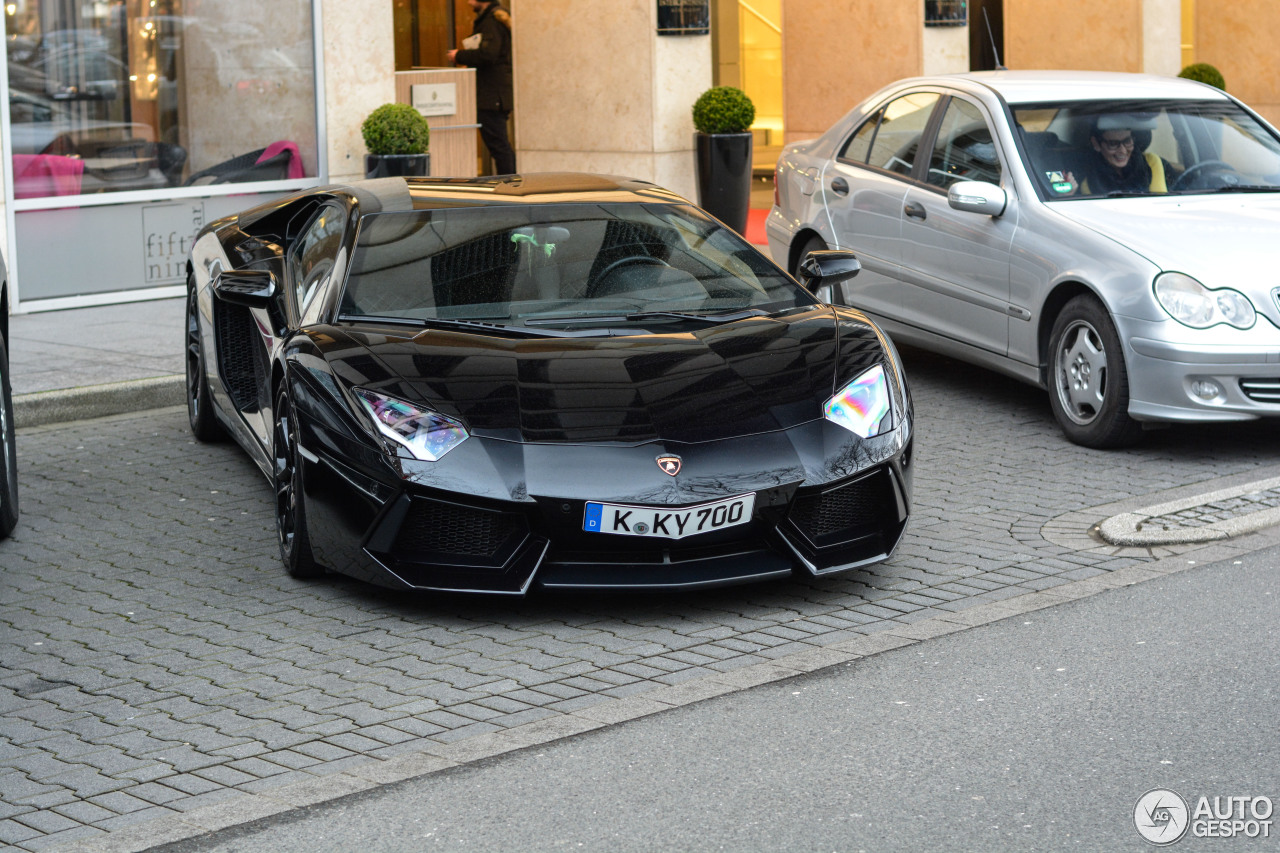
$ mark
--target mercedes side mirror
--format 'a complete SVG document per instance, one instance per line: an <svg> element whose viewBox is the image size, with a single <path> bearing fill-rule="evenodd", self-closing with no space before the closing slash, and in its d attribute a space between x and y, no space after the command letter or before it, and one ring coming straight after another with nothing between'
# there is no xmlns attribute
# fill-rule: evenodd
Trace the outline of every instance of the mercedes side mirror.
<svg viewBox="0 0 1280 853"><path fill-rule="evenodd" d="M1005 211L1008 199L1007 192L1002 188L991 183L976 181L958 181L948 189L948 204L953 209L998 217Z"/></svg>

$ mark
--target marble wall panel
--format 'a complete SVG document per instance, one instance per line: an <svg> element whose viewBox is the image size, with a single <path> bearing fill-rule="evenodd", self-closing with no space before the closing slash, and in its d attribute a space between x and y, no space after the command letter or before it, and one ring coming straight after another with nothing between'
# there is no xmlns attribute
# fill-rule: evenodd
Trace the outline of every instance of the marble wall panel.
<svg viewBox="0 0 1280 853"><path fill-rule="evenodd" d="M862 99L897 79L922 73L923 3L900 0L783 0L783 77L786 142L818 136Z"/></svg>
<svg viewBox="0 0 1280 853"><path fill-rule="evenodd" d="M1272 0L1197 0L1195 12L1195 61L1213 64L1223 74L1228 91L1259 112L1274 125L1280 126L1280 51L1276 50L1277 37L1280 33L1280 4Z"/></svg>
<svg viewBox="0 0 1280 853"><path fill-rule="evenodd" d="M692 117L693 104L702 93L712 86L712 62L711 35L655 37L653 75L654 85L653 150L659 152L693 150L692 136L694 132Z"/></svg>
<svg viewBox="0 0 1280 853"><path fill-rule="evenodd" d="M696 158L695 152L692 148L686 151L661 152L653 154L652 167L652 181L683 196L696 203L697 199Z"/></svg>
<svg viewBox="0 0 1280 853"><path fill-rule="evenodd" d="M1022 0L1004 4L1004 62L1011 69L1057 69L1138 72L1143 71L1143 0L1076 0L1067 7L1058 0Z"/></svg>
<svg viewBox="0 0 1280 853"><path fill-rule="evenodd" d="M922 48L922 74L928 75L960 73L969 71L969 27L951 26L947 27L923 27Z"/></svg>
<svg viewBox="0 0 1280 853"><path fill-rule="evenodd" d="M1181 0L1143 0L1143 57L1142 70L1147 73L1175 76L1181 68Z"/></svg>
<svg viewBox="0 0 1280 853"><path fill-rule="evenodd" d="M386 0L322 0L327 146L330 180L336 182L364 178L363 158L366 151L360 129L363 119L377 106L395 101L394 35L393 6Z"/></svg>
<svg viewBox="0 0 1280 853"><path fill-rule="evenodd" d="M654 35L656 8L652 0L524 0L512 4L518 158L525 169L524 151L579 151L646 152L654 150Z"/></svg>

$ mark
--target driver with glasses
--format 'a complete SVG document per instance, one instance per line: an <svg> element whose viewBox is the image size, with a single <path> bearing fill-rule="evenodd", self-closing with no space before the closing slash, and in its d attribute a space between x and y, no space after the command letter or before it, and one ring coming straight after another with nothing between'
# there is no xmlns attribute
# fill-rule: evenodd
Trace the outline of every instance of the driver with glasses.
<svg viewBox="0 0 1280 853"><path fill-rule="evenodd" d="M1109 114L1095 117L1090 130L1091 151L1087 153L1078 185L1074 173L1067 172L1065 179L1071 187L1060 195L1084 194L1105 196L1114 193L1168 193L1166 173L1173 168L1154 153L1146 152L1155 123L1151 118L1120 114Z"/></svg>

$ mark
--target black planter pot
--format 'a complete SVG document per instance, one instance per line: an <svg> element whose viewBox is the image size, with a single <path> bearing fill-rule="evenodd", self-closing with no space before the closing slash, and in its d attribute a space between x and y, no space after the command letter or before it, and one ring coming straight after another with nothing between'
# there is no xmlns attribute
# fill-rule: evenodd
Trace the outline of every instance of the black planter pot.
<svg viewBox="0 0 1280 853"><path fill-rule="evenodd" d="M749 206L752 171L752 133L746 132L731 134L709 134L695 133L698 192L698 204L740 234L745 232Z"/></svg>
<svg viewBox="0 0 1280 853"><path fill-rule="evenodd" d="M427 176L429 172L429 154L386 155L366 154L364 160L366 178Z"/></svg>

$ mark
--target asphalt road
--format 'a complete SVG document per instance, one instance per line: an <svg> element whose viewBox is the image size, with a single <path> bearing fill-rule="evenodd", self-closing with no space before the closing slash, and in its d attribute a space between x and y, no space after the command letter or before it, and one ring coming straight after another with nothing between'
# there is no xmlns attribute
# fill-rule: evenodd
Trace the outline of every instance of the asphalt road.
<svg viewBox="0 0 1280 853"><path fill-rule="evenodd" d="M1136 448L1104 453L1070 445L1060 434L1041 392L943 358L906 353L916 404L918 437L913 515L901 547L889 562L835 577L655 596L538 596L522 601L403 595L335 577L309 583L289 579L279 563L268 482L236 446L195 444L181 408L23 428L17 435L24 515L12 538L0 543L0 844L28 850L139 850L573 734L824 666L880 650L886 637L920 639L984 621L982 612L1042 607L1186 566L1276 544L1276 532L1261 532L1201 551L1110 547L1088 536L1089 527L1115 514L1280 475L1273 424L1184 427L1152 433ZM796 803L863 789L877 778L872 774L797 786ZM882 773L896 772L908 751L842 748L811 735L826 755L877 756ZM764 730L788 731L809 694L802 690ZM1030 725L1027 738L1052 741L1066 724ZM931 813L930 803L895 803L896 812ZM689 767L692 791L712 789ZM679 848L678 837L655 836L653 844ZM857 663L849 672L874 672L875 660ZM924 753L946 768L946 750ZM653 807L677 814L660 798Z"/></svg>
<svg viewBox="0 0 1280 853"><path fill-rule="evenodd" d="M1277 627L1280 621L1280 547L1211 565L654 716L162 848L164 853L292 851L789 850L1147 850L1133 823L1134 804L1150 789L1167 788L1184 796L1193 812L1199 797L1264 796L1280 801L1280 753L1276 709L1280 699ZM1272 838L1183 838L1173 849L1215 851L1280 849Z"/></svg>

